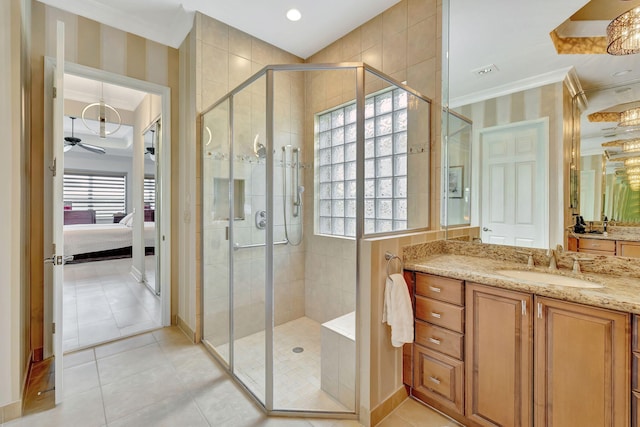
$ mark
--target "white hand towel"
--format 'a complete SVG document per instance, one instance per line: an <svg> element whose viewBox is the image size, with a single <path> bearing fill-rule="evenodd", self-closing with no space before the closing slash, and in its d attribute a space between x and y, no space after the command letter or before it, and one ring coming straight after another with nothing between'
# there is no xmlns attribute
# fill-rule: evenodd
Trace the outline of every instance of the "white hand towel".
<svg viewBox="0 0 640 427"><path fill-rule="evenodd" d="M382 322L388 324L391 328L391 342L394 347L400 347L405 343L409 343L413 342L414 336L414 318L411 300L406 282L401 274L391 274L386 280L382 318Z"/></svg>

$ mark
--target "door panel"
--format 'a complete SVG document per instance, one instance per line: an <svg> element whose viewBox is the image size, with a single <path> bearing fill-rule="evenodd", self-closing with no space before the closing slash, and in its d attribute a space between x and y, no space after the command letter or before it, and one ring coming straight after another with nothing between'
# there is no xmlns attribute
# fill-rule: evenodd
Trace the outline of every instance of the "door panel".
<svg viewBox="0 0 640 427"><path fill-rule="evenodd" d="M546 247L548 240L548 199L547 156L546 144L548 137L544 132L546 126L543 120L485 129L481 133L482 200L480 225L483 229L482 240L491 243L534 247Z"/></svg>
<svg viewBox="0 0 640 427"><path fill-rule="evenodd" d="M63 286L64 241L63 236L63 186L64 164L63 144L64 138L63 130L64 98L64 23L58 20L57 25L55 80L55 90L56 96L53 103L53 163L54 167L53 178L53 209L52 213L53 247L53 311L54 333L55 377L55 404L61 403L64 395L63 386Z"/></svg>
<svg viewBox="0 0 640 427"><path fill-rule="evenodd" d="M523 427L532 425L531 399L532 393L532 338L533 334L531 317L532 296L527 294L467 283L466 310L466 411L467 417L484 426L514 426Z"/></svg>

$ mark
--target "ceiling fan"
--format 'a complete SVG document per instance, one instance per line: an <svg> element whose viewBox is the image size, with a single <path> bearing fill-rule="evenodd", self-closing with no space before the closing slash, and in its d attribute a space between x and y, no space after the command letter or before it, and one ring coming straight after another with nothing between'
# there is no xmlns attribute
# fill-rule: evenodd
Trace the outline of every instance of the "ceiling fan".
<svg viewBox="0 0 640 427"><path fill-rule="evenodd" d="M77 117L69 117L72 121L72 129L71 136L64 138L65 143L64 148L64 152L68 152L70 150L75 146L78 146L96 154L105 154L106 150L104 148L89 144L83 143L82 144L81 139L74 136L74 122Z"/></svg>

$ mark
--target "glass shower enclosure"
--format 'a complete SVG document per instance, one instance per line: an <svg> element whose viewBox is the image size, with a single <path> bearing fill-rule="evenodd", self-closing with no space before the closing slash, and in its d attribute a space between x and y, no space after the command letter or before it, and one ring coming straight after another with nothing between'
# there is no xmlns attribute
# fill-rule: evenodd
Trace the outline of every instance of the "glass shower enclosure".
<svg viewBox="0 0 640 427"><path fill-rule="evenodd" d="M202 274L202 337L207 348L268 413L356 416L360 405L359 368L360 341L359 294L360 290L358 241L365 235L381 235L428 227L428 194L430 123L430 100L405 85L362 63L269 65L222 98L201 114Z"/></svg>

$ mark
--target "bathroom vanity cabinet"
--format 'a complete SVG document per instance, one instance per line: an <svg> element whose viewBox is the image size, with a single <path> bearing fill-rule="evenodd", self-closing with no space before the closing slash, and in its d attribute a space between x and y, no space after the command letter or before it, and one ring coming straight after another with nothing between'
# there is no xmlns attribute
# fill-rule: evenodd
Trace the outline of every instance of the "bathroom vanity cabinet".
<svg viewBox="0 0 640 427"><path fill-rule="evenodd" d="M632 405L634 418L640 398L638 375L639 346L634 339L634 393L631 395L631 323L629 314L490 286L419 273L415 273L416 331L412 364L413 376L413 395L469 426L606 426L621 427L630 425ZM421 301L436 298L419 294L419 282L448 284L447 288L464 291L464 302L453 303L450 311L442 310L442 305L425 305ZM458 322L457 314L464 312L464 319ZM444 328L446 334L439 334L436 328Z"/></svg>
<svg viewBox="0 0 640 427"><path fill-rule="evenodd" d="M415 277L415 341L412 358L414 363L412 373L414 394L426 400L436 401L442 406L459 413L464 412L464 365L463 360L464 304L464 281L417 273Z"/></svg>
<svg viewBox="0 0 640 427"><path fill-rule="evenodd" d="M571 251L595 254L596 255L619 256L625 257L640 258L640 242L636 241L608 239L583 237L577 238L569 236L567 249Z"/></svg>
<svg viewBox="0 0 640 427"><path fill-rule="evenodd" d="M533 297L528 294L495 288L471 283L466 284L466 344L467 352L465 363L467 368L466 381L466 416L480 425L489 426L515 426L528 427L532 425L532 389L533 355L532 350L533 328L532 317Z"/></svg>

